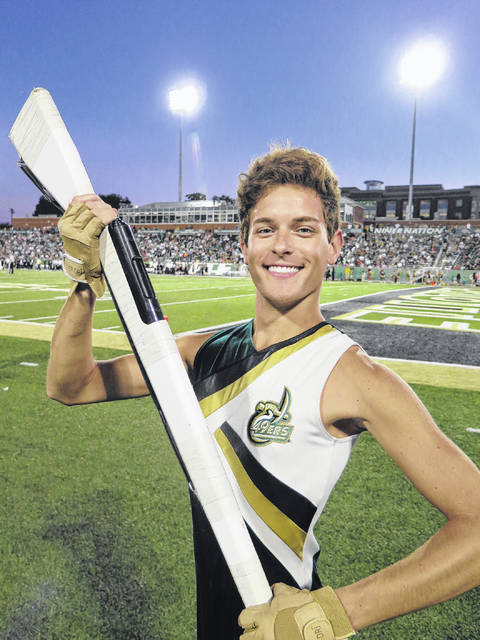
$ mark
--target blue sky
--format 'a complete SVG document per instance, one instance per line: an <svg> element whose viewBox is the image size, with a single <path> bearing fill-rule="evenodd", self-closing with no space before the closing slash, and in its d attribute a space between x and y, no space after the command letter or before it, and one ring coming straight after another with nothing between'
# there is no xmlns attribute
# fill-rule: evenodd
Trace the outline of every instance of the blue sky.
<svg viewBox="0 0 480 640"><path fill-rule="evenodd" d="M16 166L16 153L7 136L18 111L34 86L43 86L51 92L78 147L97 193L119 192L137 204L176 199L178 174L178 119L168 111L167 92L180 78L193 77L204 83L207 93L203 109L184 124L184 192L202 191L209 195L235 195L237 178L253 157L266 151L271 142L289 140L293 145L306 146L328 157L339 176L341 186L362 186L365 179L381 179L387 184L408 184L413 97L399 82L398 65L403 53L420 38L434 37L445 43L449 58L447 69L436 85L420 96L418 105L415 183L443 183L446 188L480 183L480 85L478 72L480 4L477 0L365 1L324 0L268 1L119 0L95 2L4 0L0 3L0 201L0 221L8 219L11 206L18 216L31 214L40 195Z"/></svg>

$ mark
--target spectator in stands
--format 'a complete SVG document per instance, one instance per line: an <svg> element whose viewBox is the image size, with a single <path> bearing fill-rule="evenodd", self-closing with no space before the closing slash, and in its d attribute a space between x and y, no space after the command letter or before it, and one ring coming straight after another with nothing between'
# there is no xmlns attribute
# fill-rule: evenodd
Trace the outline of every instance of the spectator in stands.
<svg viewBox="0 0 480 640"><path fill-rule="evenodd" d="M416 282L418 267L441 267L444 271L459 268L476 271L480 270L480 231L467 226L450 228L443 226L434 229L432 233L408 233L405 229L392 233L377 228L375 232L355 233L351 231L345 235L345 241L338 263L345 266L345 280L352 278L354 267L363 267L369 280L369 270L376 266L385 280L387 268L397 269L397 280L399 280L399 270L407 271L406 280ZM154 273L174 273L179 270L185 271L185 263L190 273L194 264L196 273L205 272L207 263L229 263L240 266L243 262L239 248L237 234L220 230L152 230L144 228L134 231L147 267ZM62 251L56 227L47 227L39 229L0 230L0 259L6 267L10 256L14 255L14 264L19 268L60 269L62 260ZM332 268L330 275L333 281L335 274Z"/></svg>

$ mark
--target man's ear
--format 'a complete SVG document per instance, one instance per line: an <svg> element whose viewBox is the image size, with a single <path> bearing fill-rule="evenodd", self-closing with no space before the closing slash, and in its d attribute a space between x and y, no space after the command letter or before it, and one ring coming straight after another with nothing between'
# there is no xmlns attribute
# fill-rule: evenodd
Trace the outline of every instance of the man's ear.
<svg viewBox="0 0 480 640"><path fill-rule="evenodd" d="M245 242L242 237L242 239L240 239L240 246L244 259L245 266L246 265L248 265L247 250L247 246Z"/></svg>
<svg viewBox="0 0 480 640"><path fill-rule="evenodd" d="M328 263L332 266L337 260L343 245L343 234L339 228L333 235L330 241L328 251Z"/></svg>

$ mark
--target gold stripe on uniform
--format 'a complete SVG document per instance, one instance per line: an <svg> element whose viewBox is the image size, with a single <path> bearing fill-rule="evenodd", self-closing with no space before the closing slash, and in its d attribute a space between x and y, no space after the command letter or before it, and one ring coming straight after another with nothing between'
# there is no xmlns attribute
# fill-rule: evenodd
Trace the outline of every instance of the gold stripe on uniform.
<svg viewBox="0 0 480 640"><path fill-rule="evenodd" d="M299 558L303 560L303 550L307 533L294 522L265 497L253 482L245 470L228 439L219 427L215 433L215 437L231 469L244 496L251 507L257 514L283 542L289 546Z"/></svg>
<svg viewBox="0 0 480 640"><path fill-rule="evenodd" d="M325 325L312 334L302 339L275 352L232 383L224 388L204 398L199 403L205 417L209 416L237 396L263 373L295 352L306 346L321 336L324 336L336 329L330 325Z"/></svg>

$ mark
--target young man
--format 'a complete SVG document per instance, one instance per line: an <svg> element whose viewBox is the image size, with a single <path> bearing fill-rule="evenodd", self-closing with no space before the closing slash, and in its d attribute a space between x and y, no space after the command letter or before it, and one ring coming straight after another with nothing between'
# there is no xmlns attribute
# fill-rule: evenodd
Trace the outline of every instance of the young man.
<svg viewBox="0 0 480 640"><path fill-rule="evenodd" d="M218 444L231 483L270 584L276 583L272 603L244 610L239 618L245 640L344 638L369 625L454 597L480 583L480 473L469 459L441 433L415 394L394 373L370 360L358 345L324 321L318 301L326 266L336 261L343 243L339 223L339 192L337 180L324 158L304 149L276 149L254 162L240 179L238 202L241 225L241 248L257 290L254 321L209 335L191 335L177 341L210 429ZM392 457L417 489L449 519L436 535L408 557L367 578L333 591L322 587L315 568L319 548L312 531L361 431L368 430ZM77 404L140 396L149 393L133 354L105 362L95 362L91 349L91 324L96 295L104 293L98 257L98 235L117 213L93 194L75 198L59 225L66 251L65 270L77 281L60 315L53 336L47 383L48 395L64 403ZM191 493L197 575L198 639L234 640L239 632L235 622L243 606L195 494Z"/></svg>

